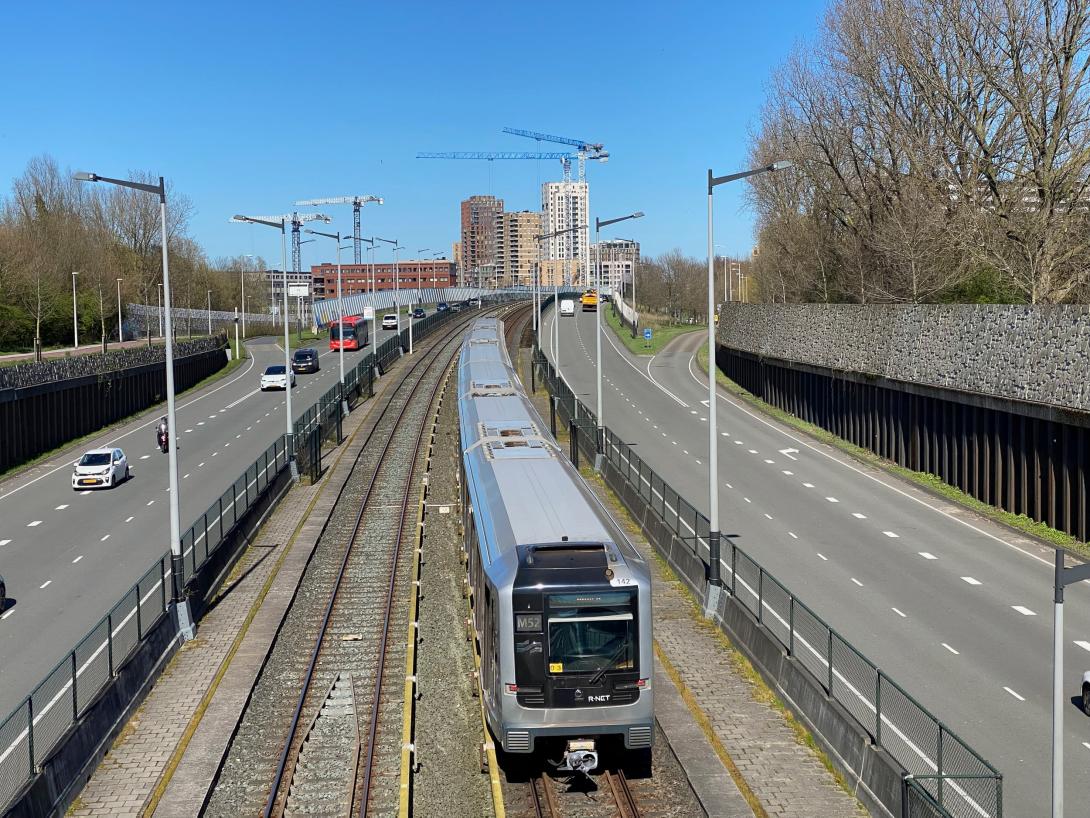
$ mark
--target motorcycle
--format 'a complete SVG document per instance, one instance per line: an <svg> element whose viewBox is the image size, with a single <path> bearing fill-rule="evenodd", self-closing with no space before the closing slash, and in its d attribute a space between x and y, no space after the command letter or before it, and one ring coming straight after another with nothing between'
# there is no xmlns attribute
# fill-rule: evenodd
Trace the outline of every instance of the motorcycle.
<svg viewBox="0 0 1090 818"><path fill-rule="evenodd" d="M167 453L169 446L169 437L167 429L165 425L160 425L157 429L157 445L163 453Z"/></svg>

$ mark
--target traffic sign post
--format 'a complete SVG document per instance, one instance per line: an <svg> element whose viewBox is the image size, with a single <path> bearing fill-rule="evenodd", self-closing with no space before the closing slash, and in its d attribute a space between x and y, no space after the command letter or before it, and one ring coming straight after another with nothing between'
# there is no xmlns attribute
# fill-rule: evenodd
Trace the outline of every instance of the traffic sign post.
<svg viewBox="0 0 1090 818"><path fill-rule="evenodd" d="M653 335L651 328L645 328L643 331L644 347L648 349L651 345L650 341L651 342Z"/></svg>

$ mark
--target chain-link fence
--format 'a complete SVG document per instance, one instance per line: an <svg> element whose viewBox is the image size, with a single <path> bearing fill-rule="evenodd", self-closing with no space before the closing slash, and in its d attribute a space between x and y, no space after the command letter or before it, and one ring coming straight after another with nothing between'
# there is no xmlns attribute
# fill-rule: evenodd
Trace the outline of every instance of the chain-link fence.
<svg viewBox="0 0 1090 818"><path fill-rule="evenodd" d="M870 737L893 757L913 780L914 815L927 816L926 806L933 802L938 815L971 818L1002 815L1002 777L1000 773L742 549L724 539L721 567L727 592L809 673L831 698L835 699ZM560 377L540 349L534 350L535 381L545 384L554 404L557 426L568 429L572 454L591 464L600 452L603 475L609 485L624 485L619 497L638 520L644 520L650 510L662 526L643 526L650 539L673 539L684 544L703 571L686 579L699 591L703 591L709 558L709 521L650 468L633 449L605 428L599 448L596 418ZM661 551L669 551L670 542L653 542Z"/></svg>

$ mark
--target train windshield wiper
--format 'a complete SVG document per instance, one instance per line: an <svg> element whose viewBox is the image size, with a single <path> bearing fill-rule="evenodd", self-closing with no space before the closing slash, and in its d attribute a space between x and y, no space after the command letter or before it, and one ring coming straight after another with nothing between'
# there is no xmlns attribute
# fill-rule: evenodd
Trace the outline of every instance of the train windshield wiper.
<svg viewBox="0 0 1090 818"><path fill-rule="evenodd" d="M588 685L596 685L606 671L612 668L623 653L628 649L629 645L626 639L618 648L588 682Z"/></svg>

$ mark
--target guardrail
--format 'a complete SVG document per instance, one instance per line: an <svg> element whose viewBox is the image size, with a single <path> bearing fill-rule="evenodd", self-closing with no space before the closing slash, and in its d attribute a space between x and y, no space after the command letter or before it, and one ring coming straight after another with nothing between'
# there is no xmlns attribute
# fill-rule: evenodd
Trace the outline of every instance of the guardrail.
<svg viewBox="0 0 1090 818"><path fill-rule="evenodd" d="M743 549L723 539L722 575L729 584L724 590L751 615L755 622L801 665L830 698L839 703L874 744L885 750L906 771L902 802L913 807L912 815L1002 817L1002 774L827 623ZM608 429L604 429L602 469L608 484L618 480L629 486L620 499L639 520L649 511L658 519L666 535L686 545L692 563L702 566L701 576L686 576L698 592L703 590L708 563L709 520L651 469L632 448ZM597 423L594 413L579 401L540 350L535 348L533 363L554 402L550 413L567 427L571 440L571 456L577 465L580 453L591 462L596 453ZM668 544L655 542L660 551Z"/></svg>
<svg viewBox="0 0 1090 818"><path fill-rule="evenodd" d="M142 642L170 612L171 555L167 551L107 613L0 724L0 815L60 746L110 682L136 653ZM280 436L181 536L183 575L176 578L182 586L189 584L291 461L285 434ZM295 422L293 444L302 469L316 476L315 466L320 467L321 443L335 436L338 443L341 439L342 399L352 408L373 395L374 366L384 369L401 354L402 337L392 336L345 372L344 390L338 381ZM448 312L431 316L414 324L414 341L424 338L453 315Z"/></svg>
<svg viewBox="0 0 1090 818"><path fill-rule="evenodd" d="M168 551L131 587L111 609L54 668L24 701L0 724L0 805L6 805L28 783L88 708L135 652L142 641L170 611L171 556ZM231 533L265 489L289 463L283 434L233 484L182 536L184 576L178 579L183 582L192 577Z"/></svg>

